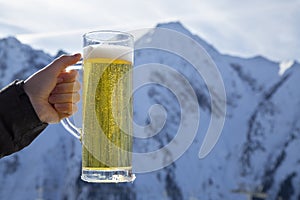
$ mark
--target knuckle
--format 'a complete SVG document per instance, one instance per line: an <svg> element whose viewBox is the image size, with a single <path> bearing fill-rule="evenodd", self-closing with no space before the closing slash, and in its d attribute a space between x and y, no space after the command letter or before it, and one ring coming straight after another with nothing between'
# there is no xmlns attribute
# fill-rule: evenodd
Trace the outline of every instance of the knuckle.
<svg viewBox="0 0 300 200"><path fill-rule="evenodd" d="M79 91L81 89L81 85L80 85L79 81L75 81L74 87L75 89L75 91Z"/></svg>
<svg viewBox="0 0 300 200"><path fill-rule="evenodd" d="M49 96L51 97L48 98L48 100L51 104L55 103L56 99L56 96L57 95L53 94Z"/></svg>
<svg viewBox="0 0 300 200"><path fill-rule="evenodd" d="M58 112L63 113L70 113L72 111L73 107L74 106L70 103L63 103L59 104L55 104L55 108Z"/></svg>
<svg viewBox="0 0 300 200"><path fill-rule="evenodd" d="M73 114L74 113L78 111L78 108L76 104L73 104L72 109Z"/></svg>
<svg viewBox="0 0 300 200"><path fill-rule="evenodd" d="M80 101L80 94L78 93L74 93L73 97L73 101L76 102Z"/></svg>

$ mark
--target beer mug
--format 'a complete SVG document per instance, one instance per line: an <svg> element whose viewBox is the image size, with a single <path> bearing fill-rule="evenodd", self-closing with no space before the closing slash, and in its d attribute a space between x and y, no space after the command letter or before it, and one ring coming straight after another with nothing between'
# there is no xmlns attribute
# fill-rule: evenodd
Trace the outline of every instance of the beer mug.
<svg viewBox="0 0 300 200"><path fill-rule="evenodd" d="M82 123L80 128L75 126L68 118L61 121L63 126L72 134L81 140L82 146L82 170L81 179L88 182L104 183L133 182L136 176L132 173L132 158L133 126L132 117L133 113L132 98L132 76L134 44L133 36L127 33L116 31L95 31L83 34L83 68L82 95Z"/></svg>

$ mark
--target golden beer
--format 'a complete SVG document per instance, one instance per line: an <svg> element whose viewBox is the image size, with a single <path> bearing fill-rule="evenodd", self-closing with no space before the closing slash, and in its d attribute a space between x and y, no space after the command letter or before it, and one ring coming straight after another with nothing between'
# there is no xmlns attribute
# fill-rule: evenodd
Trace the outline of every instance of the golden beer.
<svg viewBox="0 0 300 200"><path fill-rule="evenodd" d="M83 170L104 170L131 169L132 135L132 124L131 120L132 112L132 104L130 98L132 91L132 78L131 74L132 67L132 63L125 60L115 60L104 58L93 58L84 60L83 99L84 97L83 114L83 153L82 158L83 166Z"/></svg>

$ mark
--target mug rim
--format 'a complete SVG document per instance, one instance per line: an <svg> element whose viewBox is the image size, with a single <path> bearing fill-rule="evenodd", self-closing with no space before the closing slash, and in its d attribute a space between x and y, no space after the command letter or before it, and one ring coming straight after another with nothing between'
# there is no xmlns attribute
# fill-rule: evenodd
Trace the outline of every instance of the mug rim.
<svg viewBox="0 0 300 200"><path fill-rule="evenodd" d="M93 40L101 42L117 42L117 43L121 42L130 41L130 40L134 41L134 36L131 34L127 32L114 30L98 30L94 31L86 32L82 37L86 39ZM113 40L107 39L95 38L89 36L93 34L98 34L96 33L102 34L100 33L104 34L121 35L127 36L128 38L120 40Z"/></svg>

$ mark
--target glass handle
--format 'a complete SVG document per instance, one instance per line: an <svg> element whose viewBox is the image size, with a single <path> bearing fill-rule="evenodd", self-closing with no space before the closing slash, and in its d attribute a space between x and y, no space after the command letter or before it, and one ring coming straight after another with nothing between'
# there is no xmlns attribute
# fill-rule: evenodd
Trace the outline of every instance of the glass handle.
<svg viewBox="0 0 300 200"><path fill-rule="evenodd" d="M81 140L81 130L74 125L70 120L69 118L64 118L66 119L62 119L61 122L61 123L66 130L70 133L76 138L80 140Z"/></svg>
<svg viewBox="0 0 300 200"><path fill-rule="evenodd" d="M61 123L66 130L70 133L76 138L80 140L81 140L81 129L77 127L71 122L69 118L65 118L61 120ZM75 64L66 68L66 71L75 70L82 70L82 59Z"/></svg>

